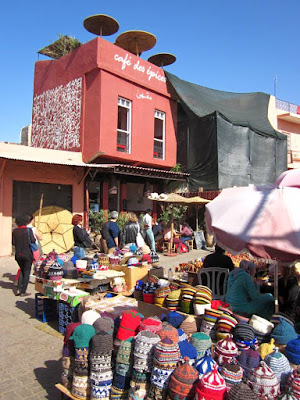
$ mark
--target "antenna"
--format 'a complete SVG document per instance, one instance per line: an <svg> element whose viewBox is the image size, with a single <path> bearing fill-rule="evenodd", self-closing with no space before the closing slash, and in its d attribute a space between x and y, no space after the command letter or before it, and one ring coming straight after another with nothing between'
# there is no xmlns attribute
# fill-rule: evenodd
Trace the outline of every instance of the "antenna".
<svg viewBox="0 0 300 400"><path fill-rule="evenodd" d="M275 75L274 82L274 95L275 99L277 95L277 83L278 79L277 75Z"/></svg>

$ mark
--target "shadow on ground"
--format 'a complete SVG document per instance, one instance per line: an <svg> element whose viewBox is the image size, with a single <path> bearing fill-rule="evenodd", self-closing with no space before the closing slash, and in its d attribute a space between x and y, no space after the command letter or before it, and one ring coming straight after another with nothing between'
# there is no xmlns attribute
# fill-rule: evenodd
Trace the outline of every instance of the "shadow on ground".
<svg viewBox="0 0 300 400"><path fill-rule="evenodd" d="M39 383L47 392L47 399L52 400L60 398L60 392L55 388L55 384L59 383L61 380L62 367L61 366L61 360L47 360L44 367L35 368L34 371L36 378Z"/></svg>
<svg viewBox="0 0 300 400"><path fill-rule="evenodd" d="M23 311L27 314L32 318L35 318L35 300L31 298L25 298L21 298L24 300L17 301L15 306ZM17 298L19 298L18 296Z"/></svg>

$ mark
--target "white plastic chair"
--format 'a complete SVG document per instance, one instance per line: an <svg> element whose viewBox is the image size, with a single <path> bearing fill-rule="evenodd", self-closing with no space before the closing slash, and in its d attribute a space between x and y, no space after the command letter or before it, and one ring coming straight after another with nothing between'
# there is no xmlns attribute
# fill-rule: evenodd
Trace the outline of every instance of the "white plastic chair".
<svg viewBox="0 0 300 400"><path fill-rule="evenodd" d="M199 269L197 274L198 276L198 281L200 285L204 285L208 287L212 290L213 300L224 300L224 298L226 293L229 270L225 268L215 267L210 267L208 268L203 268Z"/></svg>

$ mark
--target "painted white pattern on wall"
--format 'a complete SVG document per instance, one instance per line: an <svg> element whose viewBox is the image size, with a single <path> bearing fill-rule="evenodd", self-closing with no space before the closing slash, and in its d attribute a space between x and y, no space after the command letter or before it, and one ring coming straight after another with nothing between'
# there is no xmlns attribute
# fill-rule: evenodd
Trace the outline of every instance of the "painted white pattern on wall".
<svg viewBox="0 0 300 400"><path fill-rule="evenodd" d="M81 114L82 92L82 78L78 78L68 83L46 91L40 95L34 97L33 102L32 140L32 147L38 147L65 150L80 148L80 128Z"/></svg>

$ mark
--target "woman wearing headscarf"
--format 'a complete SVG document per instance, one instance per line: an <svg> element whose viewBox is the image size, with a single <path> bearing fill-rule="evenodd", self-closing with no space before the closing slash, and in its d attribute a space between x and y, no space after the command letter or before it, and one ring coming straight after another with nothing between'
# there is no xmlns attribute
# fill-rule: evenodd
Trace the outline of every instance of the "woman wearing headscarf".
<svg viewBox="0 0 300 400"><path fill-rule="evenodd" d="M231 306L234 312L241 313L245 313L249 315L255 314L269 320L274 311L274 299L271 293L261 294L253 281L251 275L255 276L255 267L254 263L244 260L240 262L239 268L232 269L229 275L227 285L227 289L225 297L225 301Z"/></svg>

